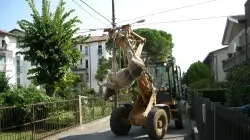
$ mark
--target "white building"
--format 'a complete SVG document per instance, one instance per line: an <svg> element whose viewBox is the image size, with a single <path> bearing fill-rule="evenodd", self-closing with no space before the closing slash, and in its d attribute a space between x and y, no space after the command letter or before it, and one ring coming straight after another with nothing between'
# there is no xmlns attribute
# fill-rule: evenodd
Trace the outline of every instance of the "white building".
<svg viewBox="0 0 250 140"><path fill-rule="evenodd" d="M208 53L208 54L204 60L203 62L209 66L212 76L213 74L214 79L216 82L220 82L225 81L225 77L226 75L224 71L223 70L223 62L221 62L227 58L228 48L229 47L224 47L219 49L218 49Z"/></svg>
<svg viewBox="0 0 250 140"><path fill-rule="evenodd" d="M19 30L15 29L9 32L1 30L0 31L0 72L4 72L6 73L6 77L10 77L9 84L14 85L30 86L30 80L27 79L28 76L27 75L28 70L31 68L30 62L26 61L24 61L23 56L19 54L17 55L16 53L21 50L20 49L19 47L20 45L17 40L18 38L19 37L13 33Z"/></svg>
<svg viewBox="0 0 250 140"><path fill-rule="evenodd" d="M76 74L78 74L81 78L82 79L86 78L87 86L88 84L89 88L93 88L97 93L99 91L99 87L96 80L95 79L96 72L98 68L98 62L101 57L103 57L107 59L110 57L111 57L105 48L105 44L108 37L107 35L103 35L101 36L92 36L87 40L86 40L84 44L78 44L77 47L81 53L82 57L80 61L79 60L78 65L77 67L72 69L72 71Z"/></svg>

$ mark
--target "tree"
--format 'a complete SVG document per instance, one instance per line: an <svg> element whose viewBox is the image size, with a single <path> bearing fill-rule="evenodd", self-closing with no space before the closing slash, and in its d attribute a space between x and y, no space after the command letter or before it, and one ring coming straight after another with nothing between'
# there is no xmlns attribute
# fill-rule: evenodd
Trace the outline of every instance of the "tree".
<svg viewBox="0 0 250 140"><path fill-rule="evenodd" d="M69 70L70 67L75 65L80 58L80 52L76 49L75 44L84 41L88 38L81 36L73 37L73 35L80 29L75 27L77 23L81 23L77 16L71 19L67 20L67 19L75 10L70 10L69 12L65 12L65 1L61 0L54 13L50 13L50 2L47 0L42 0L42 11L41 16L35 7L33 0L26 0L28 3L32 11L33 23L25 20L18 21L18 24L24 33L24 35L21 41L24 45L19 46L25 50L18 53L24 55L24 59L33 63L37 66L29 70L28 74L33 76L28 77L28 79L33 79L37 85L45 85L46 93L50 96L54 96L55 87L56 83L60 81L65 75Z"/></svg>
<svg viewBox="0 0 250 140"><path fill-rule="evenodd" d="M111 58L109 59L107 59L103 57L99 59L98 63L98 67L95 77L96 80L102 82L107 74L108 74L108 69L111 69Z"/></svg>
<svg viewBox="0 0 250 140"><path fill-rule="evenodd" d="M0 93L3 93L4 91L9 89L10 87L9 88L9 84L8 81L9 83L9 78L6 77L6 73L2 72L0 72Z"/></svg>
<svg viewBox="0 0 250 140"><path fill-rule="evenodd" d="M167 56L172 54L172 50L174 46L174 45L172 42L172 35L164 31L160 30L145 28L138 28L140 29L135 29L134 32L143 37L146 38L146 42L144 46L143 51L145 53L146 57L146 62L165 61L166 61Z"/></svg>
<svg viewBox="0 0 250 140"><path fill-rule="evenodd" d="M185 75L186 77L184 78L186 82L186 84L191 84L202 79L211 78L211 73L209 67L203 63L199 61L197 62L196 62L190 65L190 66L187 71L186 75Z"/></svg>

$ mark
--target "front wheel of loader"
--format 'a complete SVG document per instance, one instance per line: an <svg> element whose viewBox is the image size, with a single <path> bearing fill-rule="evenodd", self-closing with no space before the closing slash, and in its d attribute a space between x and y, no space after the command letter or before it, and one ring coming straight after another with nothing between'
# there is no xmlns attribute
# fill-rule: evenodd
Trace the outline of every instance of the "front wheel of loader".
<svg viewBox="0 0 250 140"><path fill-rule="evenodd" d="M124 119L125 121L128 117L131 110L131 109L123 106L115 109L114 109L111 115L110 122L111 131L116 135L119 136L127 135L131 128L131 125L125 122Z"/></svg>
<svg viewBox="0 0 250 140"><path fill-rule="evenodd" d="M163 139L167 131L168 123L168 118L166 113L163 109L153 108L149 113L147 117L147 121L146 126L147 132L149 137L154 140L158 140Z"/></svg>

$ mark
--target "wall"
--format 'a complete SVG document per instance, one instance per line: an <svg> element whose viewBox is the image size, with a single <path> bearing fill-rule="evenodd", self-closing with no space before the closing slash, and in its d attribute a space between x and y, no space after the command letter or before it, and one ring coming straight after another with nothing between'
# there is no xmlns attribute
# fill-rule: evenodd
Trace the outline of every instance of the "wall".
<svg viewBox="0 0 250 140"><path fill-rule="evenodd" d="M7 48L10 51L6 51L4 52L6 57L6 76L10 78L9 83L9 84L14 85L18 84L17 83L17 78L20 78L20 84L24 86L29 86L30 84L30 80L27 79L27 74L28 70L31 66L30 67L30 62L24 61L23 57L24 56L15 54L20 51L19 45L17 42L17 41L16 37L10 36L8 36L8 37L10 41L9 47L8 45ZM20 73L17 72L17 60L21 61L20 62ZM1 40L5 37L3 36L1 36L0 39Z"/></svg>
<svg viewBox="0 0 250 140"><path fill-rule="evenodd" d="M240 42L239 37L242 36L245 40L245 34L244 36L245 31L244 29L244 25L234 25L234 26L231 33L229 41L230 42L229 45L228 50L229 48L228 52L230 53L234 53L235 51L235 44L236 42L236 46L242 46L243 44L240 44ZM245 45L245 41L243 41L244 45Z"/></svg>
<svg viewBox="0 0 250 140"><path fill-rule="evenodd" d="M85 65L85 60L88 60L88 66L86 71L81 71L75 72L73 73L79 74L83 74L87 72L89 76L88 82L87 83L88 87L92 88L97 92L99 91L99 87L96 80L95 79L96 72L98 68L98 64L99 58L103 57L102 56L107 59L110 56L105 49L105 45L106 41L101 41L99 42L92 42L84 44L82 44L78 44L77 47L78 49L81 53L82 58L82 65L79 60L78 63L81 68L86 68ZM102 55L98 55L98 46L101 45L102 47ZM88 53L86 56L85 52L85 48L87 47L88 49ZM80 48L81 45L82 45L82 53L81 51Z"/></svg>
<svg viewBox="0 0 250 140"><path fill-rule="evenodd" d="M214 56L216 56L217 60L217 70L216 70L218 77L218 82L220 82L225 80L225 72L223 71L222 64L223 66L222 60L225 60L228 56L227 57L228 50L226 47L225 49L219 50L215 52L214 51ZM214 59L213 67L216 68L216 59ZM217 79L214 80L217 81ZM216 76L216 73L215 74Z"/></svg>

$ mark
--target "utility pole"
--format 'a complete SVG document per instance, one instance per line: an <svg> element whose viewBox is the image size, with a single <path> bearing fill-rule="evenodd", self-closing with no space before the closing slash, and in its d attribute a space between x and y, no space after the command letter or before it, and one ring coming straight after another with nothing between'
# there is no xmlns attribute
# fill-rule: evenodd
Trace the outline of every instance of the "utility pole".
<svg viewBox="0 0 250 140"><path fill-rule="evenodd" d="M115 18L115 5L114 0L112 0L112 27L115 28L116 27ZM114 107L117 108L118 106L118 100L119 90L116 90L116 94L114 96L115 100L114 98ZM115 45L115 42L113 42L113 48L114 46L113 50L116 46ZM121 59L120 56L120 50L119 53L119 60ZM121 66L120 67L120 60L119 62L119 70Z"/></svg>

